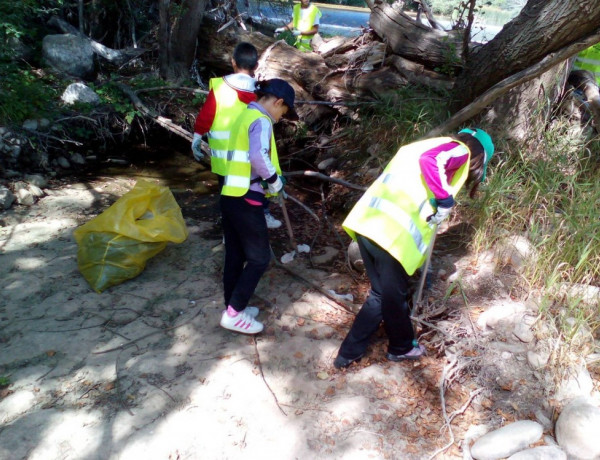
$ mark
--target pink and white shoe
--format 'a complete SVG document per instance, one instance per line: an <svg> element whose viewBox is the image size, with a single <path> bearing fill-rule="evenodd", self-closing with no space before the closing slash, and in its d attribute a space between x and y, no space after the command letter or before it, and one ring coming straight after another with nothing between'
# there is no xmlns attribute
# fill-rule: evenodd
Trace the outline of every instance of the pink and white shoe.
<svg viewBox="0 0 600 460"><path fill-rule="evenodd" d="M258 321L244 310L233 317L228 314L227 311L224 311L221 318L220 325L224 328L236 332L247 334L256 334L261 332L264 327L262 323Z"/></svg>

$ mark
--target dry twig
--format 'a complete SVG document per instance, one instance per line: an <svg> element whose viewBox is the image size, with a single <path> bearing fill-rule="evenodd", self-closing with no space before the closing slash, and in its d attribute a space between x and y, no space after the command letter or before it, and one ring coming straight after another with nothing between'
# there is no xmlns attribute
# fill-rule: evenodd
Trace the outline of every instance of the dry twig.
<svg viewBox="0 0 600 460"><path fill-rule="evenodd" d="M276 404L279 409L283 414L283 415L287 416L287 414L280 405L277 397L269 385L265 378L260 359L260 356L257 344L257 341L255 336L253 336L253 341L257 358L257 362L261 376L264 382L268 389L271 393L272 394Z"/></svg>

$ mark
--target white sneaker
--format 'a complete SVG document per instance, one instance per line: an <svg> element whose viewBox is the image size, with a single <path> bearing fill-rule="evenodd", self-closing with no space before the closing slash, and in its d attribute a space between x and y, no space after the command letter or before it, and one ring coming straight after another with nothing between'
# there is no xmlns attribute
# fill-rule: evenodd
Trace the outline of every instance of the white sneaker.
<svg viewBox="0 0 600 460"><path fill-rule="evenodd" d="M282 223L281 221L275 218L269 213L265 213L265 217L267 225L267 227L271 229L275 229L281 227Z"/></svg>
<svg viewBox="0 0 600 460"><path fill-rule="evenodd" d="M264 327L262 323L256 320L244 311L240 312L237 316L233 317L229 316L224 310L220 323L221 326L226 329L246 334L256 334L262 331Z"/></svg>

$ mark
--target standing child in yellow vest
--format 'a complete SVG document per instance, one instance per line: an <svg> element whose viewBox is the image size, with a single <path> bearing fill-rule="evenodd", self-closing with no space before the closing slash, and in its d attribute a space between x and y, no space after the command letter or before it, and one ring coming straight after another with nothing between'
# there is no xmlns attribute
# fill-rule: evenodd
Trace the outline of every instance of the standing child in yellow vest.
<svg viewBox="0 0 600 460"><path fill-rule="evenodd" d="M258 64L258 53L255 47L250 43L242 42L235 47L231 63L235 73L219 78L212 78L209 83L210 90L206 100L195 121L192 149L195 160L200 161L204 156L201 147L201 139L204 134L208 134L208 141L211 152L211 169L217 176L221 188L223 184L223 177L226 173L227 153L231 125L251 101L256 101L254 72ZM283 224L271 215L267 203L264 207L265 216L269 228L278 228Z"/></svg>
<svg viewBox="0 0 600 460"><path fill-rule="evenodd" d="M308 0L301 0L300 4L295 4L293 8L293 14L292 21L284 27L277 28L274 33L279 34L287 29L292 31L296 39L295 46L300 50L304 52L312 51L311 44L311 40L318 32L320 20L322 14L320 10Z"/></svg>
<svg viewBox="0 0 600 460"><path fill-rule="evenodd" d="M345 368L365 355L370 337L376 332L382 320L389 341L387 359L393 361L418 359L426 353L424 347L416 342L407 304L409 277L424 263L435 227L448 217L454 204L454 197L466 182L471 188L471 197L475 193L480 182L485 179L487 166L495 148L489 135L481 129L464 129L455 136L429 139L402 147L381 174L360 199L342 224L344 228L358 244L371 285L371 289L339 351L334 363L335 368Z"/></svg>
<svg viewBox="0 0 600 460"><path fill-rule="evenodd" d="M262 208L266 198L261 182L266 182L269 194L276 195L283 189L272 125L285 115L293 113L295 94L293 88L281 78L257 83L256 92L259 100L250 103L233 124L228 149L228 162L220 202L225 240L225 259L223 279L225 307L220 323L222 327L236 332L255 334L263 331L263 324L255 319L258 314L258 308L247 305L260 279L268 267L271 257L267 226Z"/></svg>

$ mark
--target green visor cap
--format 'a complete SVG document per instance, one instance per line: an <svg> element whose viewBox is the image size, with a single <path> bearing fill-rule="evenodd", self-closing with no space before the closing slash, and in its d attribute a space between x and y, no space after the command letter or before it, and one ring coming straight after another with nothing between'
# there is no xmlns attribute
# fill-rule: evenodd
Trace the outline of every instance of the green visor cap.
<svg viewBox="0 0 600 460"><path fill-rule="evenodd" d="M482 181L484 181L486 177L488 164L493 155L494 151L494 145L490 136L484 131L480 129L474 129L467 128L458 132L470 134L478 140L481 144L484 150L485 155L485 159L483 171Z"/></svg>

